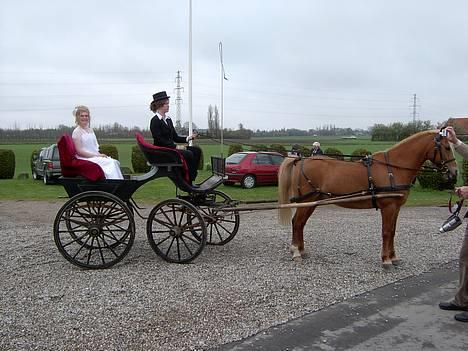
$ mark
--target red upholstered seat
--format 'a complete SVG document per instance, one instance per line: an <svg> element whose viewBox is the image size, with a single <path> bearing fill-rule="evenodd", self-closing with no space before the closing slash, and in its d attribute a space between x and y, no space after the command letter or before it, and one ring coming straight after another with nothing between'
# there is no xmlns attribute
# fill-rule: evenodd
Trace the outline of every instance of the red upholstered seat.
<svg viewBox="0 0 468 351"><path fill-rule="evenodd" d="M71 136L65 133L59 140L57 144L59 151L62 176L69 177L82 176L92 181L96 181L105 178L104 172L98 164L89 161L76 158L76 150Z"/></svg>
<svg viewBox="0 0 468 351"><path fill-rule="evenodd" d="M137 142L145 157L150 164L160 165L165 164L180 164L184 171L184 177L187 182L190 183L190 181L187 163L182 153L178 150L165 147L158 146L148 143L140 133L135 133L136 138Z"/></svg>

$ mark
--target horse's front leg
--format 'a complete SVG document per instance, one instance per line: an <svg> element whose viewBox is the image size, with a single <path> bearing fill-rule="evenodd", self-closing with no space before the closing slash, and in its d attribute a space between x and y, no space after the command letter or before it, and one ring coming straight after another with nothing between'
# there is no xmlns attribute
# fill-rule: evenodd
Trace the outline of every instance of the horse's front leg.
<svg viewBox="0 0 468 351"><path fill-rule="evenodd" d="M399 212L399 208L392 206L388 206L382 209L381 208L382 224L382 248L381 253L382 267L387 270L392 269L393 265L392 261L397 259L396 258L393 241L395 233L397 217Z"/></svg>
<svg viewBox="0 0 468 351"><path fill-rule="evenodd" d="M394 240L396 232L396 227L399 214L401 208L397 208L394 213L393 218L392 234L390 239L389 248L389 256L391 261L394 266L398 266L402 263L401 259L397 258L394 245Z"/></svg>
<svg viewBox="0 0 468 351"><path fill-rule="evenodd" d="M304 248L303 231L305 225L308 219L314 211L316 207L307 207L305 208L298 208L292 220L292 240L290 248L292 255L293 260L297 262L302 261L302 256L304 252Z"/></svg>

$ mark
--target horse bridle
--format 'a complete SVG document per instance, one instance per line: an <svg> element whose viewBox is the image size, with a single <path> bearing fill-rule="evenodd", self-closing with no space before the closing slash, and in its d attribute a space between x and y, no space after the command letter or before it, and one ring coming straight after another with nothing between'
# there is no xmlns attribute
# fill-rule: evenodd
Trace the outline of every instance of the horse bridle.
<svg viewBox="0 0 468 351"><path fill-rule="evenodd" d="M441 130L438 134L434 136L434 144L435 142L434 150L433 159L431 160L437 170L443 173L447 173L449 171L447 165L448 164L457 160L454 158L446 160L443 159L442 152L442 144L441 146L442 133L443 129L441 129ZM437 163L436 162L436 157L438 153L440 161L441 162Z"/></svg>

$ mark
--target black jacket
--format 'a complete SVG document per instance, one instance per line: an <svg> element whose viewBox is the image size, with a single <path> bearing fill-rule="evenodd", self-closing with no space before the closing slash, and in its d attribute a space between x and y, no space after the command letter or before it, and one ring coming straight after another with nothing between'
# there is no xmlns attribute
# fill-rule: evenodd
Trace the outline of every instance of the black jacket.
<svg viewBox="0 0 468 351"><path fill-rule="evenodd" d="M153 144L157 146L161 146L171 148L176 148L176 143L186 143L186 137L180 136L177 133L174 127L171 119L166 117L167 124L163 121L156 115L151 119L150 125L150 129L154 140Z"/></svg>

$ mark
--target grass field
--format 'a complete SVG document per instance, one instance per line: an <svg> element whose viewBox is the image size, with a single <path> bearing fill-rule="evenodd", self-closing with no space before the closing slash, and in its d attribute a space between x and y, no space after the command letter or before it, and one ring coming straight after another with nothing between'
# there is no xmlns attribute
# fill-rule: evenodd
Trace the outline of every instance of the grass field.
<svg viewBox="0 0 468 351"><path fill-rule="evenodd" d="M11 149L15 154L16 162L15 179L9 180L0 180L0 199L18 199L51 200L66 196L64 189L59 185L46 186L40 181L35 181L31 179L16 179L20 173L26 173L31 177L30 160L32 151L50 145L50 143L44 144L6 144L0 145L0 149ZM374 152L390 148L395 143L387 142L372 142L369 138L347 139L324 137L312 139L308 137L290 137L288 138L257 138L247 141L247 144L262 144L283 143L288 150L293 143L299 143L310 148L313 141L320 140L323 149L330 147L338 148L345 154L350 154L358 148L364 148ZM175 197L175 188L170 180L160 178L146 184L136 191L134 198L138 201L149 203L156 203L164 199ZM238 186L222 186L218 189L241 201L255 201L259 200L272 201L277 200L277 186L263 186L252 189L243 189ZM446 205L449 197L448 191L428 191L421 188L416 184L411 193L408 205ZM119 154L119 158L122 167L132 168L131 161L132 147L137 144L132 140L102 140L102 144L111 143L117 147ZM203 150L205 164L210 162L210 155L220 155L221 151L220 145L202 141L199 145ZM200 171L197 179L201 181L209 176L210 172ZM223 153L226 157L228 150L228 145L224 145ZM457 159L461 165L461 159L457 154Z"/></svg>

